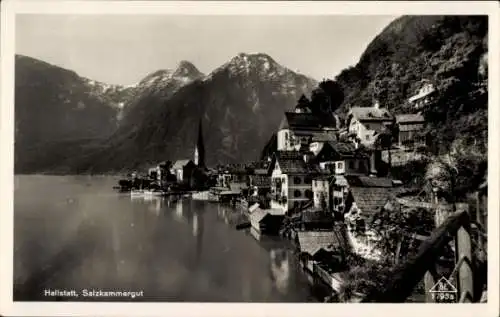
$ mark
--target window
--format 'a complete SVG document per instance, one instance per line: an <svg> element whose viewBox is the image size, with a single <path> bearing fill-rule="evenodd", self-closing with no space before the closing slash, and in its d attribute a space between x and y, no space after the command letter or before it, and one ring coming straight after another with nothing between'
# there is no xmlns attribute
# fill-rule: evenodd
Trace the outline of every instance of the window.
<svg viewBox="0 0 500 317"><path fill-rule="evenodd" d="M297 176L295 177L294 178L294 184L301 184L301 178Z"/></svg>
<svg viewBox="0 0 500 317"><path fill-rule="evenodd" d="M312 182L312 178L310 176L306 176L304 182L307 184L311 184Z"/></svg>
<svg viewBox="0 0 500 317"><path fill-rule="evenodd" d="M305 194L306 198L311 199L313 198L313 192L311 190L307 189L305 192Z"/></svg>
<svg viewBox="0 0 500 317"><path fill-rule="evenodd" d="M348 164L349 169L354 169L354 163L351 159L350 161L349 159Z"/></svg>
<svg viewBox="0 0 500 317"><path fill-rule="evenodd" d="M297 198L301 197L301 191L299 190L295 190L294 193L294 197Z"/></svg>
<svg viewBox="0 0 500 317"><path fill-rule="evenodd" d="M336 165L337 165L336 168L339 169L343 169L343 162L337 162Z"/></svg>
<svg viewBox="0 0 500 317"><path fill-rule="evenodd" d="M368 136L367 134L365 137L366 140L369 140L370 138L369 134Z"/></svg>
<svg viewBox="0 0 500 317"><path fill-rule="evenodd" d="M358 164L359 168L358 166L359 172L363 173L367 172L367 168L364 161L360 161Z"/></svg>

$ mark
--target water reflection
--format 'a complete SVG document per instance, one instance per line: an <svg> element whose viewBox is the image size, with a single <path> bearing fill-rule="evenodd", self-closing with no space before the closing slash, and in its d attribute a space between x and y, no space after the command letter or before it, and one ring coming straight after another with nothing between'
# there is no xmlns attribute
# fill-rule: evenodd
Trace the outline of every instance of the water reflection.
<svg viewBox="0 0 500 317"><path fill-rule="evenodd" d="M149 206L149 210L150 210L157 216L159 216L164 200L164 198L162 197L148 196L150 197L145 197L145 199L144 200L150 204Z"/></svg>
<svg viewBox="0 0 500 317"><path fill-rule="evenodd" d="M275 286L278 290L280 292L284 294L287 292L289 284L290 272L290 267L289 256L286 250L280 249L272 249L270 251L271 273Z"/></svg>
<svg viewBox="0 0 500 317"><path fill-rule="evenodd" d="M202 212L195 211L193 215L192 228L192 233L195 238L196 243L195 250L195 257L194 262L195 268L199 266L201 262L201 258L203 249L204 231L204 213Z"/></svg>
<svg viewBox="0 0 500 317"><path fill-rule="evenodd" d="M192 230L193 236L197 237L199 233L198 220L198 214L196 213L193 214L192 225Z"/></svg>
<svg viewBox="0 0 500 317"><path fill-rule="evenodd" d="M16 286L16 298L27 300L47 300L40 295L43 288L90 288L143 289L148 301L227 302L298 302L311 301L308 284L298 267L297 262L282 240L262 237L260 242L255 241L246 230L236 230L234 224L239 223L242 213L234 207L175 198L147 197L132 197L128 194L109 193L114 182L109 181L86 187L79 183L63 182L58 179L49 179L42 183L39 179L28 178L34 183L31 187L21 186L21 192L16 198L16 247L20 249L15 255L15 263L20 280ZM61 208L57 207L59 201L65 201L68 196L75 199Z"/></svg>
<svg viewBox="0 0 500 317"><path fill-rule="evenodd" d="M181 222L185 222L186 221L184 217L183 208L183 201L179 199L175 203L175 211L174 215L175 219Z"/></svg>

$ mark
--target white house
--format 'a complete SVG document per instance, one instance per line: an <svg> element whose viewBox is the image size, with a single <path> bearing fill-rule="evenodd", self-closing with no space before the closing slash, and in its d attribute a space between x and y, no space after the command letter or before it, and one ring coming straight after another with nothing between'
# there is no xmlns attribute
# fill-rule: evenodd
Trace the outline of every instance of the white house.
<svg viewBox="0 0 500 317"><path fill-rule="evenodd" d="M297 151L301 149L307 149L310 143L314 142L313 138L327 138L328 140L335 139L340 123L338 117L334 116L324 116L320 117L312 113L300 112L297 109L296 112L286 112L285 117L281 124L277 134L277 151Z"/></svg>
<svg viewBox="0 0 500 317"><path fill-rule="evenodd" d="M434 86L431 82L427 80L423 80L423 83L421 87L416 94L409 98L408 101L415 109L420 109L426 105L434 101L435 100L436 90Z"/></svg>
<svg viewBox="0 0 500 317"><path fill-rule="evenodd" d="M354 107L349 110L347 124L349 133L356 136L362 144L369 146L373 145L376 140L377 135L384 131L390 130L390 129L394 123L394 118L387 108L380 108L379 103L376 101L373 107Z"/></svg>
<svg viewBox="0 0 500 317"><path fill-rule="evenodd" d="M315 208L325 210L325 211L330 210L330 196L331 188L330 184L333 176L327 175L321 175L314 178L312 182L313 200L313 204Z"/></svg>
<svg viewBox="0 0 500 317"><path fill-rule="evenodd" d="M313 200L312 183L312 178L320 172L318 167L312 164L308 164L304 155L297 151L277 151L273 157L270 167L271 177L271 191L273 198L271 201L271 208L281 209L286 212L295 207L299 207Z"/></svg>
<svg viewBox="0 0 500 317"><path fill-rule="evenodd" d="M183 160L177 160L173 165L171 169L171 173L175 175L177 180L177 182L189 182L190 180L192 171L195 169L196 165L191 160L187 159Z"/></svg>

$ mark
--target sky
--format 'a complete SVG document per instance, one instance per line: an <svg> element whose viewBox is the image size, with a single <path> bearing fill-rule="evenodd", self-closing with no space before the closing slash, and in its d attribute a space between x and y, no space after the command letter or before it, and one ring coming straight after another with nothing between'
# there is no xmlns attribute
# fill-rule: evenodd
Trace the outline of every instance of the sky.
<svg viewBox="0 0 500 317"><path fill-rule="evenodd" d="M65 15L19 14L16 18L16 54L26 55L76 72L81 76L111 84L130 85L138 82L147 75L159 69L174 69L182 59L190 61L201 71L207 74L239 53L266 53L282 65L316 79L333 78L343 69L356 64L366 47L381 30L397 17L393 16L327 16L226 16L154 15Z"/></svg>

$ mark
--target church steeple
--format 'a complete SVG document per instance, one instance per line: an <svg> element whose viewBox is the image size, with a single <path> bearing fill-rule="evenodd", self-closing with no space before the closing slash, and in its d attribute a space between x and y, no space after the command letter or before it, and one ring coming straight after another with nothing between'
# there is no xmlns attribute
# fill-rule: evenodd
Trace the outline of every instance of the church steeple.
<svg viewBox="0 0 500 317"><path fill-rule="evenodd" d="M199 167L205 167L205 151L203 137L202 122L201 118L199 122L198 135L197 144L196 144L194 156L194 163Z"/></svg>

